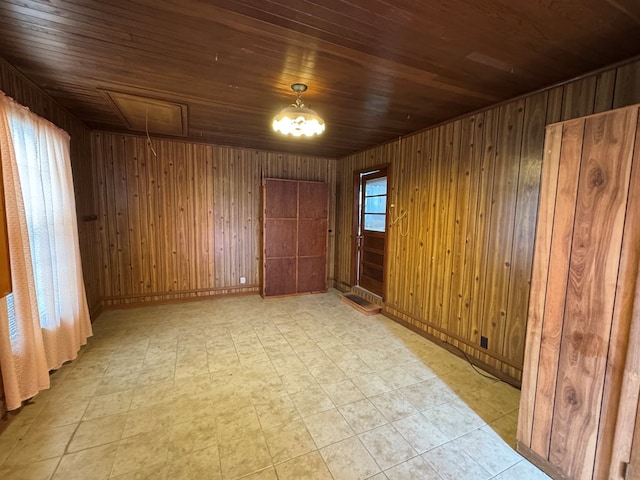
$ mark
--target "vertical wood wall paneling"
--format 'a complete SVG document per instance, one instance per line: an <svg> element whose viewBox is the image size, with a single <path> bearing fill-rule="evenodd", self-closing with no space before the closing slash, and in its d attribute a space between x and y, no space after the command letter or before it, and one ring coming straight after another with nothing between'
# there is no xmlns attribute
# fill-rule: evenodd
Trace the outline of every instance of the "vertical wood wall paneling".
<svg viewBox="0 0 640 480"><path fill-rule="evenodd" d="M337 166L335 161L331 161L326 163L326 179L329 179L328 185L329 191L328 230L327 273L327 279L335 279L335 270L336 258L335 243L337 223L336 222L336 213L337 207L336 203L337 197L337 188L336 184L337 170Z"/></svg>
<svg viewBox="0 0 640 480"><path fill-rule="evenodd" d="M468 251L467 247L469 238L468 234L470 211L475 204L473 200L473 187L477 180L474 158L475 117L468 117L460 121L459 168L457 191L458 196L454 213L454 236L451 251L452 260L451 269L451 282L448 308L444 316L445 320L448 320L448 330L454 334L463 338L463 319L468 318L463 314L465 300L464 289L466 277L466 268Z"/></svg>
<svg viewBox="0 0 640 480"><path fill-rule="evenodd" d="M596 80L596 87L594 103L594 113L604 112L613 109L613 97L616 78L616 70L611 69L603 72L597 75Z"/></svg>
<svg viewBox="0 0 640 480"><path fill-rule="evenodd" d="M431 190L426 182L429 176L424 173L430 171L431 151L425 152L423 144L415 136L404 139L402 146L395 160L406 166L411 184L406 192L410 194L409 198L402 196L405 211L395 212L397 220L404 212L408 213L402 219L398 220L395 235L402 252L401 257L406 263L399 269L405 275L404 283L395 284L389 277L394 270L389 268L390 261L387 261L387 291L393 290L396 297L404 292L396 290L399 285L408 284L412 286L413 296L403 295L402 309L410 312L419 318L425 318L427 309L429 304L426 286L429 275L428 269L431 261L428 223L421 221L412 221L412 219L420 219L424 212L430 212L429 201ZM407 238L413 238L414 249L407 248ZM425 170L422 166L425 159L425 153L428 163ZM388 249L389 254L393 251Z"/></svg>
<svg viewBox="0 0 640 480"><path fill-rule="evenodd" d="M594 412L600 412L611 327L632 157L637 113L629 110L614 116L601 116L586 119L583 149L572 243L562 339L549 461L577 479L591 478L595 455L599 418Z"/></svg>
<svg viewBox="0 0 640 480"><path fill-rule="evenodd" d="M149 283L145 289L145 295L157 290L160 283L160 260L156 254L162 246L159 242L159 228L160 224L158 198L159 184L160 175L159 162L157 159L157 145L152 149L153 144L138 141L138 152L141 152L145 159L146 173L146 189L147 195L145 203L147 212L148 234L148 253L145 264L149 272ZM141 300L149 300L153 298L143 297Z"/></svg>
<svg viewBox="0 0 640 480"><path fill-rule="evenodd" d="M229 160L222 155L228 156L229 151L216 149L213 161L213 176L217 181L214 188L213 217L214 224L213 231L215 246L215 258L220 260L214 262L214 285L225 285L225 265L230 261L231 253L224 241L228 222L226 218L225 191L228 192L229 176L227 166Z"/></svg>
<svg viewBox="0 0 640 480"><path fill-rule="evenodd" d="M176 291L184 291L190 289L192 284L190 274L190 265L192 261L190 245L190 240L191 232L189 219L190 215L193 215L191 201L189 197L189 185L193 185L193 180L188 178L188 172L189 168L187 163L193 164L193 161L187 161L186 156L186 143L181 143L176 145L175 158L175 179L176 183L175 187L176 197L175 201L176 223L176 243L178 274L177 283L175 287Z"/></svg>
<svg viewBox="0 0 640 480"><path fill-rule="evenodd" d="M449 172L451 164L451 143L452 125L448 124L437 130L438 136L432 158L439 160L433 162L433 182L430 187L432 215L433 221L429 223L431 230L431 236L429 240L433 247L427 274L428 304L427 317L439 327L442 327L443 320L442 315L442 301L444 286L443 276L447 258L446 252L447 246L447 213L450 207L448 203ZM441 334L437 331L438 338L442 339Z"/></svg>
<svg viewBox="0 0 640 480"><path fill-rule="evenodd" d="M469 191L467 205L468 211L464 234L464 242L465 254L463 268L462 296L459 301L459 330L452 332L460 338L467 339L471 337L472 325L471 307L474 299L472 295L473 288L476 283L474 275L476 271L475 266L480 260L476 245L482 245L482 242L476 242L478 227L478 220L477 213L481 192L481 183L483 164L482 160L483 156L484 120L486 115L480 114L469 118L469 134L468 138L463 137L463 142L460 155L463 160L468 158L469 177ZM472 353L462 344L458 342L458 348L463 348L468 353Z"/></svg>
<svg viewBox="0 0 640 480"><path fill-rule="evenodd" d="M407 211L406 238L400 235L396 225L390 228L387 285L386 311L430 334L458 345L470 355L494 367L516 382L520 379L533 253L533 245L543 147L543 127L551 123L640 102L640 61L598 73L474 115L478 129L473 150L468 149L463 131L468 117L394 141L338 160L337 182L338 208L337 216L335 277L337 287L348 288L350 272L350 221L352 209L352 172L391 161L394 175L390 190L399 213L403 208ZM445 147L448 129L458 128L460 154L456 164ZM458 320L460 278L456 269L464 266L463 278L466 319ZM465 165L470 164L469 152L477 156L477 180L467 179ZM468 225L464 230L464 251L460 251L463 230L458 223L464 216L465 202L472 202ZM485 351L479 348L480 334L490 336L489 349ZM448 270L450 279L444 275L448 261L452 268ZM389 157L388 151L400 152ZM458 171L454 179L452 169Z"/></svg>
<svg viewBox="0 0 640 480"><path fill-rule="evenodd" d="M145 136L92 133L95 163L101 246L101 294L105 305L175 299L238 292L257 292L260 279L259 269L261 216L260 209L260 177L270 169L277 175L327 182L331 191L335 191L336 160L196 144L152 138L153 153ZM335 197L333 207L329 223L335 225ZM240 276L246 277L246 285L240 284Z"/></svg>
<svg viewBox="0 0 640 480"><path fill-rule="evenodd" d="M454 255L460 252L455 248L456 232L457 211L460 205L460 200L458 191L460 174L459 170L460 162L461 121L455 121L446 129L445 160L444 165L448 165L443 174L442 183L445 188L444 195L440 203L440 217L444 219L443 233L445 241L443 249L440 254L442 259L440 278L437 283L440 288L436 300L440 327L446 331L452 331L456 322L451 319L450 306L451 289L453 272ZM439 337L446 341L446 335L440 333Z"/></svg>
<svg viewBox="0 0 640 480"><path fill-rule="evenodd" d="M524 100L501 106L496 149L496 157L492 201L489 223L489 244L488 253L484 264L485 282L483 290L485 295L484 302L482 332L488 339L488 350L499 355L503 354L509 283L511 271L511 254L513 246L515 210L517 195L519 163L524 119Z"/></svg>
<svg viewBox="0 0 640 480"><path fill-rule="evenodd" d="M499 122L497 110L492 110L485 113L484 120L484 130L481 173L479 190L480 194L476 214L476 235L474 271L473 275L474 281L472 292L473 306L471 310L471 322L469 334L466 340L475 345L480 345L480 337L483 326L483 316L485 296L486 262L490 245L490 232L488 228L491 216L491 210L493 195L496 158L496 142ZM479 357L479 352L473 352L474 356Z"/></svg>
<svg viewBox="0 0 640 480"><path fill-rule="evenodd" d="M546 113L546 123L547 125L561 121L563 104L564 86L559 86L548 91L548 97Z"/></svg>
<svg viewBox="0 0 640 480"><path fill-rule="evenodd" d="M101 297L110 297L114 295L111 282L112 277L109 245L110 237L108 227L108 214L106 204L106 194L107 190L106 181L106 172L105 170L107 149L104 143L105 139L100 135L93 136L94 148L93 159L98 202L98 221L100 264L99 284Z"/></svg>
<svg viewBox="0 0 640 480"><path fill-rule="evenodd" d="M542 333L544 326L545 305L547 296L552 294L548 289L549 264L535 259L549 259L552 243L555 208L558 191L559 168L563 129L561 125L554 125L547 128L541 177L541 186L534 254L527 328L529 332L526 342L525 357L524 364L532 366L523 372L522 383L522 394L520 400L520 411L518 427L518 442L528 448L532 448L533 423L536 394L539 390L538 385L541 355Z"/></svg>
<svg viewBox="0 0 640 480"><path fill-rule="evenodd" d="M599 427L595 471L594 478L614 478L622 476L622 464L629 462L634 436L634 426L639 404L640 388L640 379L637 374L640 370L640 352L636 347L640 342L640 322L634 320L634 310L639 320L640 304L640 216L629 212L640 212L640 128L636 127L636 133L626 218L624 227L622 248L611 332L611 341L607 360L602 411L610 413ZM636 124L640 126L640 118L636 118ZM636 109L636 114L640 114L640 109Z"/></svg>
<svg viewBox="0 0 640 480"><path fill-rule="evenodd" d="M613 97L613 108L617 108L638 103L640 103L640 61L638 61L618 67L616 72L615 89Z"/></svg>
<svg viewBox="0 0 640 480"><path fill-rule="evenodd" d="M107 259L110 263L110 277L106 280L110 282L110 289L113 295L122 295L121 281L122 275L120 269L120 265L118 251L118 235L116 222L117 212L115 212L115 186L113 158L113 145L111 142L105 145L104 164L104 202L105 230L107 234L107 239L105 245L107 252Z"/></svg>
<svg viewBox="0 0 640 480"><path fill-rule="evenodd" d="M595 100L595 95L597 80L597 76L589 76L564 86L564 96L562 108L562 119L563 121L592 114L594 112Z"/></svg>
<svg viewBox="0 0 640 480"><path fill-rule="evenodd" d="M393 264L406 261L406 258L402 256L402 250L403 236L409 236L408 231L401 228L407 225L400 217L410 215L411 206L408 199L408 193L413 191L410 187L400 188L388 178L387 187L387 210L388 214L387 221L387 256L384 262ZM395 149L389 162L402 157L408 161L395 163L395 168L401 172L393 172L402 179L403 185L410 178L404 174L419 154L419 147L408 144L403 140L394 144ZM410 274L410 272L402 271L388 271L385 280L385 301L397 305L398 299L398 293L395 288L400 282L395 279L396 275ZM389 259L389 255L394 255L393 259ZM415 268L422 268L418 264Z"/></svg>
<svg viewBox="0 0 640 480"><path fill-rule="evenodd" d="M547 91L542 93L526 98L524 110L524 119L521 149L519 153L519 164L513 244L511 255L507 305L504 340L501 350L504 356L515 361L521 370L522 364L516 360L524 358L524 345L529 297L537 209L541 170L541 164L539 160L543 154L545 130L545 113L548 100ZM502 370L511 377L516 377L519 372L511 367Z"/></svg>
<svg viewBox="0 0 640 480"><path fill-rule="evenodd" d="M125 292L132 291L131 252L130 232L129 228L128 181L126 173L127 152L126 143L126 137L123 137L124 141L113 144L111 163L113 171L113 195L112 200L109 204L115 209L116 254L118 259L119 281L119 288L121 292Z"/></svg>
<svg viewBox="0 0 640 480"><path fill-rule="evenodd" d="M144 271L144 262L147 256L145 251L146 243L145 232L147 227L144 203L139 199L142 195L140 178L141 164L136 143L125 139L124 146L124 158L130 160L123 163L123 177L127 180L125 193L127 201L128 223L127 233L128 231L131 252L130 257L130 266L131 280L130 291L136 294L144 293L145 278Z"/></svg>

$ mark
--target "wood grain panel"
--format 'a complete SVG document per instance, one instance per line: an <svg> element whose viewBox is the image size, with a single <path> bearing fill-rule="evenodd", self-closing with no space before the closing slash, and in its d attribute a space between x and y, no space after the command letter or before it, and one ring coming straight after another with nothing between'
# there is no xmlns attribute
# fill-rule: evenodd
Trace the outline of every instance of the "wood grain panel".
<svg viewBox="0 0 640 480"><path fill-rule="evenodd" d="M493 192L488 226L490 233L488 240L489 246L483 267L485 282L481 288L484 292L483 320L481 332L488 340L488 350L500 354L504 353L504 341L510 278L511 274L511 253L513 248L514 224L516 210L519 164L516 160L521 156L522 133L524 118L524 101L509 104L500 109L500 121L496 146L496 160L493 181Z"/></svg>
<svg viewBox="0 0 640 480"><path fill-rule="evenodd" d="M261 176L270 170L292 178L320 180L335 189L335 160L323 158L271 153L152 138L150 144L146 137L97 132L91 135L94 150L99 218L99 256L101 268L101 298L105 306L122 304L172 300L238 292L257 292L260 281ZM336 217L330 216L328 224L334 224ZM242 276L246 277L246 285L239 284Z"/></svg>
<svg viewBox="0 0 640 480"><path fill-rule="evenodd" d="M298 206L297 202L298 192L298 182L293 181L289 182L278 181L270 179L266 179L265 184L265 218L291 218L296 219L298 214ZM268 188L272 185L280 184L280 188Z"/></svg>
<svg viewBox="0 0 640 480"><path fill-rule="evenodd" d="M640 395L640 359L635 350L640 330L637 313L638 281L640 262L640 230L636 213L640 207L640 148L639 107L635 106L553 125L548 128L547 144L554 155L545 154L535 262L532 282L530 315L518 434L518 449L554 477L582 480L634 478L632 454L632 443ZM563 197L562 176L564 164L565 176L571 185L570 194Z"/></svg>
<svg viewBox="0 0 640 480"><path fill-rule="evenodd" d="M476 238L474 246L476 250L474 258L473 271L474 282L471 296L474 300L472 304L468 339L472 344L479 345L482 326L484 322L483 316L485 295L483 288L486 275L485 264L490 246L490 231L488 227L490 219L490 213L492 204L494 177L496 158L496 144L498 132L498 110L490 110L484 116L482 163L479 188L480 194L478 201L476 213ZM480 356L477 351L475 356Z"/></svg>
<svg viewBox="0 0 640 480"><path fill-rule="evenodd" d="M599 419L593 412L600 412L611 327L633 149L635 139L637 112L627 110L616 114L599 116L585 120L584 141L572 244L559 366L549 460L576 479L591 479L594 462Z"/></svg>
<svg viewBox="0 0 640 480"><path fill-rule="evenodd" d="M452 285L454 257L460 249L456 249L456 232L460 237L460 231L456 231L456 224L460 222L456 215L463 196L459 194L459 184L460 177L465 178L464 174L460 175L460 164L461 122L457 121L451 124L447 137L447 151L445 155L445 162L440 163L450 167L444 171L443 185L447 187L444 193L444 200L442 217L446 219L444 227L444 249L441 253L442 262L440 272L440 278L438 282L442 287L436 300L439 306L440 326L447 330L455 330L451 323L455 323L450 310L450 302Z"/></svg>
<svg viewBox="0 0 640 480"><path fill-rule="evenodd" d="M423 319L430 307L428 287L430 275L428 269L433 257L433 244L428 239L434 233L425 227L425 223L409 220L421 218L427 213L433 214L430 202L432 191L428 182L430 176L426 173L431 172L433 155L430 147L432 143L419 136L404 139L395 161L407 169L401 176L407 179L408 187L394 189L393 176L387 186L390 191L409 194L401 196L400 211L395 211L396 231L391 230L396 236L400 250L396 256L403 260L403 265L397 265L405 282L395 283L389 279L386 283L387 293L393 288L397 291L393 295L388 294L389 299L401 298L405 301L401 308ZM413 295L408 296L397 289L404 285L411 285ZM406 248L412 240L417 247L416 249ZM387 261L387 271L390 278L393 271Z"/></svg>
<svg viewBox="0 0 640 480"><path fill-rule="evenodd" d="M556 148L559 148L559 165L556 179L544 179L550 181L549 189L555 189L550 248L548 259L548 269L542 277L535 277L537 282L546 282L546 294L544 302L544 311L535 314L543 314L544 318L541 328L542 341L538 362L538 374L536 390L536 402L531 443L532 449L547 458L550 446L550 438L556 394L557 374L563 323L562 318L566 301L566 289L569 273L569 262L574 224L573 217L577 195L584 126L584 120L578 120L558 127L563 133L559 144L550 143L551 153L555 158ZM542 288L537 286L536 291Z"/></svg>
<svg viewBox="0 0 640 480"><path fill-rule="evenodd" d="M640 103L640 60L618 67L616 71L615 91L613 97L613 108L618 108L633 104Z"/></svg>
<svg viewBox="0 0 640 480"><path fill-rule="evenodd" d="M588 115L594 113L595 97L597 80L597 76L591 76L572 82L564 87L564 97L562 105L562 120L568 120Z"/></svg>
<svg viewBox="0 0 640 480"><path fill-rule="evenodd" d="M610 110L613 108L613 99L616 76L616 69L610 69L598 74L596 78L596 87L594 105L594 113L602 112Z"/></svg>
<svg viewBox="0 0 640 480"><path fill-rule="evenodd" d="M483 155L483 145L485 122L485 114L480 114L471 118L469 143L466 149L464 141L461 150L461 158L469 157L469 193L468 206L469 212L463 235L466 253L464 263L461 306L461 324L457 335L462 338L468 339L472 333L472 309L475 299L472 295L473 289L476 282L476 262L480 262L480 253L476 247L483 244L477 241L479 230L479 219L477 215L481 196L481 180L484 168ZM469 349L465 350L469 353Z"/></svg>
<svg viewBox="0 0 640 480"><path fill-rule="evenodd" d="M463 316L466 320L467 316L463 314L465 299L464 292L465 278L465 267L469 252L467 247L469 239L467 235L468 224L470 215L470 209L476 204L470 200L473 195L472 186L477 180L475 174L478 170L473 163L475 159L473 154L475 135L475 117L469 117L462 120L460 125L461 131L459 158L459 172L456 176L458 182L457 189L458 196L454 213L455 221L453 243L451 249L452 260L451 269L451 281L448 310L444 317L448 322L448 329L458 335L464 330L463 323Z"/></svg>
<svg viewBox="0 0 640 480"><path fill-rule="evenodd" d="M302 257L298 259L298 269L297 274L298 282L297 291L298 293L321 292L326 292L326 278L324 274L326 267L326 263L324 257Z"/></svg>
<svg viewBox="0 0 640 480"><path fill-rule="evenodd" d="M607 360L602 411L608 413L599 426L594 474L596 478L608 476L615 478L622 475L622 465L630 462L636 422L635 418L639 414L640 384L640 352L635 346L640 344L640 263L640 216L628 212L640 212L640 132L640 128L636 127L636 134L631 177L628 190L627 213L625 220L616 295L613 315L610 346ZM640 118L636 118L636 125L640 124ZM639 116L640 109L634 108ZM636 478L631 475L627 478Z"/></svg>
<svg viewBox="0 0 640 480"><path fill-rule="evenodd" d="M305 257L316 256L324 257L326 250L327 224L326 219L300 219L299 224L299 229L298 254Z"/></svg>
<svg viewBox="0 0 640 480"><path fill-rule="evenodd" d="M328 210L327 197L328 199L328 186L326 183L314 182L299 182L299 187L305 194L299 196L298 215L300 219L323 219L327 218Z"/></svg>
<svg viewBox="0 0 640 480"><path fill-rule="evenodd" d="M265 266L265 276L269 281L265 282L264 291L264 296L273 296L295 294L297 291L297 283L296 258L276 258L270 260Z"/></svg>
<svg viewBox="0 0 640 480"><path fill-rule="evenodd" d="M524 118L521 150L519 154L519 164L513 238L513 245L510 257L510 277L509 281L506 316L510 320L505 323L504 344L500 350L506 357L514 359L523 358L529 298L530 284L535 234L536 216L538 205L538 195L540 186L541 164L539 160L543 153L545 130L545 112L548 99L548 93L544 92L527 98L524 107Z"/></svg>
<svg viewBox="0 0 640 480"><path fill-rule="evenodd" d="M538 374L541 365L540 360L546 298L554 292L548 292L549 263L538 259L547 259L550 255L554 231L553 222L558 191L558 183L563 130L562 125L553 125L547 128L544 150L544 158L542 167L540 197L538 209L538 225L535 238L528 318L526 345L524 360L524 364L530 367L523 372L522 385L522 395L520 401L520 412L518 426L518 442L531 449L532 441L534 412L538 387Z"/></svg>
<svg viewBox="0 0 640 480"><path fill-rule="evenodd" d="M267 258L276 257L288 257L295 258L298 250L298 226L297 219L275 219L265 218L265 229L272 231L270 241L265 244L265 255Z"/></svg>

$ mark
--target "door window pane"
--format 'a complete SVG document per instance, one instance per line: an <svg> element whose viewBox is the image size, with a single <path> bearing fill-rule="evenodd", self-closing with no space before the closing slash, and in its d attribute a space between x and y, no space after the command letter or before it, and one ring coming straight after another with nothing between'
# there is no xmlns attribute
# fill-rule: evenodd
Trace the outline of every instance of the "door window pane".
<svg viewBox="0 0 640 480"><path fill-rule="evenodd" d="M365 199L365 213L382 213L382 214L386 213L386 196L379 196L375 197L369 197Z"/></svg>
<svg viewBox="0 0 640 480"><path fill-rule="evenodd" d="M380 195L386 195L387 191L387 177L381 177L376 179L366 180L365 187L365 197Z"/></svg>
<svg viewBox="0 0 640 480"><path fill-rule="evenodd" d="M385 214L364 214L364 229L369 231L384 232L385 230Z"/></svg>

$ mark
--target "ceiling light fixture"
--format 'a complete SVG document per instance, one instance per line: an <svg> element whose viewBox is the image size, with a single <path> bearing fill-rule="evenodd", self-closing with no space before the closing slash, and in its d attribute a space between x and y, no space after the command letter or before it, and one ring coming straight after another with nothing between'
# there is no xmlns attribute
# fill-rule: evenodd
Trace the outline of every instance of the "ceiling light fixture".
<svg viewBox="0 0 640 480"><path fill-rule="evenodd" d="M273 119L273 129L277 132L287 135L291 134L293 137L319 135L323 133L325 129L325 124L323 119L312 109L305 107L300 95L308 89L307 85L299 83L293 83L291 87L297 96L295 103L282 109Z"/></svg>

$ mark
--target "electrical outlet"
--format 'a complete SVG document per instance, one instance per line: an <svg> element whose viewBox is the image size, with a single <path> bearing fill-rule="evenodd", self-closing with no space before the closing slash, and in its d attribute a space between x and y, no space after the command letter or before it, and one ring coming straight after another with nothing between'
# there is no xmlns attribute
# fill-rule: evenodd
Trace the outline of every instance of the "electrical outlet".
<svg viewBox="0 0 640 480"><path fill-rule="evenodd" d="M481 336L480 339L480 344L481 348L489 349L488 348L488 338L484 336Z"/></svg>
<svg viewBox="0 0 640 480"><path fill-rule="evenodd" d="M246 284L246 277L242 276L241 278L240 276L240 284Z"/></svg>

